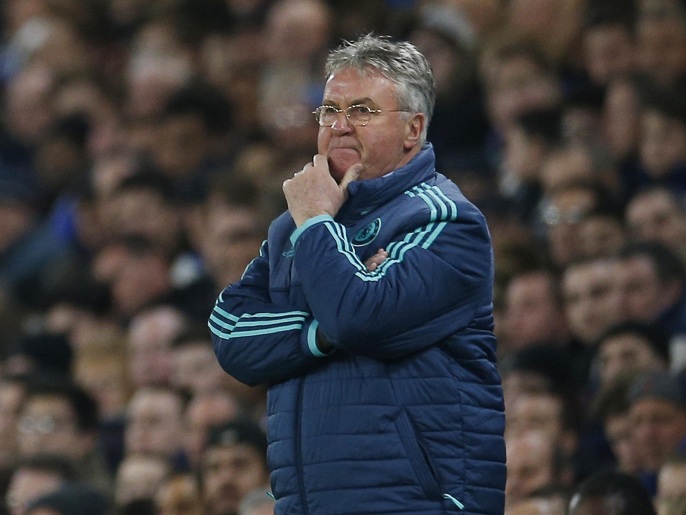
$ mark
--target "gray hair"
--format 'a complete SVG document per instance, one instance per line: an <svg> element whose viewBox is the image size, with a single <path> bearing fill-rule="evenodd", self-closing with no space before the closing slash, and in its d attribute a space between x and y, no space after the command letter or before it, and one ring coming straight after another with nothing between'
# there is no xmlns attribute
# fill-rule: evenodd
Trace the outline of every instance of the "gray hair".
<svg viewBox="0 0 686 515"><path fill-rule="evenodd" d="M426 140L426 133L435 106L435 81L429 63L423 54L411 43L403 41L392 41L390 37L367 34L352 42L346 41L339 47L330 52L325 65L325 74L327 78L343 70L353 68L364 74L372 70L377 71L396 85L396 94L401 108L427 115L422 140Z"/></svg>

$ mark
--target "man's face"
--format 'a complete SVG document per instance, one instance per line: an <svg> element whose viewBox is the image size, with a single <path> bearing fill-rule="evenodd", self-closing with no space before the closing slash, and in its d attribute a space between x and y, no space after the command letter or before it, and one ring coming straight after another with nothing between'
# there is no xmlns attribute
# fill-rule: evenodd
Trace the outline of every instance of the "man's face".
<svg viewBox="0 0 686 515"><path fill-rule="evenodd" d="M631 420L628 413L613 415L607 417L604 423L604 431L617 462L620 471L631 474L638 472L639 468L639 461L636 450L633 444L631 436Z"/></svg>
<svg viewBox="0 0 686 515"><path fill-rule="evenodd" d="M686 436L686 410L682 409L670 402L651 398L637 400L630 409L630 418L633 430L633 443L639 454L639 458L644 469L648 471L657 471L671 453L675 451Z"/></svg>
<svg viewBox="0 0 686 515"><path fill-rule="evenodd" d="M656 239L667 245L674 245L678 242L686 242L686 217L668 193L663 191L657 191L637 196L628 206L626 212L626 219L630 230L633 236L638 239Z"/></svg>
<svg viewBox="0 0 686 515"><path fill-rule="evenodd" d="M634 256L619 261L617 277L621 299L621 305L626 317L632 318L637 320L652 321L667 307L664 286L661 282L650 258L643 256Z"/></svg>
<svg viewBox="0 0 686 515"><path fill-rule="evenodd" d="M19 421L19 435L18 442L21 456L30 456L44 452L52 453L70 458L80 457L85 451L86 436L78 430L75 415L68 401L55 396L35 396L27 400L22 410Z"/></svg>
<svg viewBox="0 0 686 515"><path fill-rule="evenodd" d="M125 433L125 444L127 452L147 452L162 455L171 455L182 447L183 430L182 419L183 410L181 399L171 391L162 391L139 389L129 403L127 414L127 423Z"/></svg>
<svg viewBox="0 0 686 515"><path fill-rule="evenodd" d="M526 434L509 438L507 444L507 469L506 498L512 505L526 497L539 488L555 481L555 474L553 468L554 447L548 436L536 431L532 431Z"/></svg>
<svg viewBox="0 0 686 515"><path fill-rule="evenodd" d="M228 446L211 448L206 451L202 459L203 495L206 501L207 514L212 515L231 515L237 513L240 502L249 492L265 484L268 479L268 474L264 460L255 449L245 444L239 444Z"/></svg>
<svg viewBox="0 0 686 515"><path fill-rule="evenodd" d="M598 349L601 381L606 384L622 373L628 371L636 371L660 369L665 367L651 348L649 341L636 334L625 333L606 338Z"/></svg>
<svg viewBox="0 0 686 515"><path fill-rule="evenodd" d="M535 431L545 435L553 441L558 441L563 431L562 420L562 401L554 396L544 393L528 393L520 396L510 407L507 418L508 434L522 435L528 432Z"/></svg>
<svg viewBox="0 0 686 515"><path fill-rule="evenodd" d="M381 109L381 113L375 114L366 126L353 126L342 113L332 127L320 127L318 137L318 152L328 157L331 174L335 180L340 181L347 170L354 164L361 163L364 167L358 179L373 179L384 175L407 163L420 149L419 141L425 121L423 115L418 113L390 112L401 108L396 97L396 87L392 82L377 72L371 71L364 75L353 69L346 69L330 77L325 86L323 104L337 107L344 110L353 105L364 105L372 109Z"/></svg>
<svg viewBox="0 0 686 515"><path fill-rule="evenodd" d="M555 294L552 290L550 277L544 273L535 272L514 278L507 287L505 295L505 303L506 307L503 320L508 340L508 345L513 348L522 348L533 343L544 341L555 341L564 331L564 316L555 298Z"/></svg>
<svg viewBox="0 0 686 515"><path fill-rule="evenodd" d="M570 327L575 336L588 344L595 342L608 327L621 319L616 300L616 289L613 276L613 265L609 261L599 260L586 263L582 263L568 267L564 274L562 285L565 304L565 309Z"/></svg>

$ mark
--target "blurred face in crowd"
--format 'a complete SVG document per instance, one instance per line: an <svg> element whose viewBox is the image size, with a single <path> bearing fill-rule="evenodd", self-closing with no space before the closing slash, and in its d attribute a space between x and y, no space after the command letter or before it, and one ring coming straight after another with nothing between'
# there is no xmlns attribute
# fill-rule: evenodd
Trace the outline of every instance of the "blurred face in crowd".
<svg viewBox="0 0 686 515"><path fill-rule="evenodd" d="M507 478L505 494L508 505L515 505L518 501L522 500L537 489L547 485L555 483L556 476L554 468L554 446L549 436L539 432L532 431L508 438L506 446L507 450Z"/></svg>
<svg viewBox="0 0 686 515"><path fill-rule="evenodd" d="M268 472L265 460L254 447L241 443L234 445L209 447L204 453L201 461L202 475L202 492L206 502L207 515L218 515L235 514L242 499L255 488L263 486L268 480Z"/></svg>
<svg viewBox="0 0 686 515"><path fill-rule="evenodd" d="M380 109L381 113L374 115L366 126L355 126L341 113L332 127L320 127L318 138L318 151L327 157L331 174L337 181L341 180L345 173L352 165L360 163L365 167L358 178L362 180L380 177L406 164L420 149L421 132L426 122L424 114L392 111L405 108L398 103L395 84L374 70L369 70L364 75L353 69L345 69L327 79L322 104L336 107L344 110L353 105L364 105L372 109Z"/></svg>
<svg viewBox="0 0 686 515"><path fill-rule="evenodd" d="M657 240L671 248L682 249L686 241L686 213L683 206L678 205L677 200L670 192L663 190L653 190L643 193L638 193L629 203L626 209L626 220L632 237L638 240Z"/></svg>
<svg viewBox="0 0 686 515"><path fill-rule="evenodd" d="M639 334L625 333L609 337L603 340L598 349L598 356L600 368L600 378L602 383L606 384L622 373L632 371L644 371L665 369L666 365L653 350L649 342Z"/></svg>
<svg viewBox="0 0 686 515"><path fill-rule="evenodd" d="M535 431L542 433L554 441L558 441L563 431L562 418L563 405L559 397L543 392L529 393L520 395L516 401L511 404L507 417L507 430L508 434L522 435L528 432Z"/></svg>
<svg viewBox="0 0 686 515"><path fill-rule="evenodd" d="M115 481L115 502L120 506L137 499L153 498L170 470L169 460L161 456L132 453L125 457L118 466Z"/></svg>
<svg viewBox="0 0 686 515"><path fill-rule="evenodd" d="M203 230L202 251L209 271L218 287L222 288L239 280L248 265L258 252L262 241L266 235L263 231L259 230L257 210L245 207L218 206L213 208Z"/></svg>
<svg viewBox="0 0 686 515"><path fill-rule="evenodd" d="M584 36L583 41L585 68L594 83L601 85L609 83L610 78L631 72L634 64L634 46L629 30L618 23L614 25L606 24L588 29Z"/></svg>
<svg viewBox="0 0 686 515"><path fill-rule="evenodd" d="M76 459L84 455L89 448L90 437L79 430L75 413L71 405L67 400L57 396L43 395L36 395L27 399L22 407L19 420L19 435L18 442L21 456L30 456L45 452Z"/></svg>
<svg viewBox="0 0 686 515"><path fill-rule="evenodd" d="M675 301L680 292L678 285L664 285L659 277L653 261L648 256L633 256L625 259L617 260L616 273L620 305L625 317L641 321L652 322L668 307Z"/></svg>
<svg viewBox="0 0 686 515"><path fill-rule="evenodd" d="M580 236L580 223L585 214L593 208L596 202L595 193L587 188L574 186L557 191L549 197L549 203L544 216L550 253L555 263L559 265L564 265L582 256L582 250Z"/></svg>
<svg viewBox="0 0 686 515"><path fill-rule="evenodd" d="M618 309L617 294L614 276L615 272L613 262L606 259L597 259L591 261L579 263L568 266L563 275L562 284L566 315L572 333L585 343L590 344L594 343L610 325L620 320L620 313Z"/></svg>
<svg viewBox="0 0 686 515"><path fill-rule="evenodd" d="M198 340L191 342L186 342L181 346L173 348L171 352L172 356L173 370L171 383L179 388L183 388L194 394L208 391L218 388L223 382L225 374L218 363L210 341Z"/></svg>
<svg viewBox="0 0 686 515"><path fill-rule="evenodd" d="M188 177L197 172L200 167L210 154L213 136L205 125L204 120L199 116L191 114L169 116L162 123L158 129L153 147L155 162L162 172L174 179Z"/></svg>
<svg viewBox="0 0 686 515"><path fill-rule="evenodd" d="M634 401L630 409L630 416L632 427L632 439L643 470L657 472L670 454L674 452L686 436L686 410L669 401L656 398L645 398Z"/></svg>
<svg viewBox="0 0 686 515"><path fill-rule="evenodd" d="M512 124L519 114L531 109L554 106L559 94L559 88L553 77L549 75L530 57L522 54L518 56L513 56L496 63L492 63L486 71L488 78L487 82L489 110L492 121L501 131L506 131Z"/></svg>
<svg viewBox="0 0 686 515"><path fill-rule="evenodd" d="M138 389L129 402L125 435L125 447L127 453L136 452L149 453L164 456L171 456L182 448L183 436L183 401L174 391L162 388L144 387Z"/></svg>
<svg viewBox="0 0 686 515"><path fill-rule="evenodd" d="M103 205L104 209L103 217L106 218L109 228L114 234L139 235L159 244L164 248L173 250L178 243L180 235L180 220L179 211L173 203L155 191L143 188L130 188L116 193L109 198L108 202Z"/></svg>
<svg viewBox="0 0 686 515"><path fill-rule="evenodd" d="M173 373L173 363L171 349L171 342L183 329L185 320L182 314L174 309L165 306L141 312L133 318L129 326L128 345L130 356L130 376L135 386L158 384L167 384L170 380Z"/></svg>
<svg viewBox="0 0 686 515"><path fill-rule="evenodd" d="M508 285L505 294L505 308L503 320L508 346L513 350L537 343L556 343L564 340L566 333L566 324L563 311L555 289L554 278L547 272L533 272L514 277Z"/></svg>
<svg viewBox="0 0 686 515"><path fill-rule="evenodd" d="M686 25L679 13L672 13L665 15L650 15L640 16L637 25L637 40L638 63L639 67L651 75L659 82L665 85L672 83L686 70Z"/></svg>
<svg viewBox="0 0 686 515"><path fill-rule="evenodd" d="M642 113L641 120L640 159L648 174L654 178L663 177L672 172L673 168L686 160L686 123L668 116L662 113L648 109Z"/></svg>
<svg viewBox="0 0 686 515"><path fill-rule="evenodd" d="M229 392L218 389L213 390L201 392L195 395L191 400L186 410L184 420L185 424L184 445L185 454L189 461L194 465L198 463L203 450L206 444L206 437L211 427L226 423L238 417L240 407L237 400Z"/></svg>
<svg viewBox="0 0 686 515"><path fill-rule="evenodd" d="M611 256L620 249L625 242L625 232L621 220L612 216L604 214L595 214L586 216L580 223L578 233L582 256L590 258L597 257L607 257Z"/></svg>
<svg viewBox="0 0 686 515"><path fill-rule="evenodd" d="M608 441L620 471L633 474L639 471L640 467L640 463L637 451L632 441L632 422L629 413L622 413L608 416L604 422L604 430L605 436Z"/></svg>
<svg viewBox="0 0 686 515"><path fill-rule="evenodd" d="M553 196L557 192L565 189L567 185L584 182L592 183L595 179L592 160L587 150L581 147L572 147L558 150L554 150L546 157L545 161L542 165L540 178L545 195Z"/></svg>

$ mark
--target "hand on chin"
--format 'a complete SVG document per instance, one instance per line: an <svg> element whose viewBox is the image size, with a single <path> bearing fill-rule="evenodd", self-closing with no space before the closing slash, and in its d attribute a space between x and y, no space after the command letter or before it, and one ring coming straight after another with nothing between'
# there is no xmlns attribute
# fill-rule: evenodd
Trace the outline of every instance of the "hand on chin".
<svg viewBox="0 0 686 515"><path fill-rule="evenodd" d="M337 149L330 152L328 156L328 161L331 175L339 183L347 171L350 167L361 162L359 154L355 151L350 149Z"/></svg>

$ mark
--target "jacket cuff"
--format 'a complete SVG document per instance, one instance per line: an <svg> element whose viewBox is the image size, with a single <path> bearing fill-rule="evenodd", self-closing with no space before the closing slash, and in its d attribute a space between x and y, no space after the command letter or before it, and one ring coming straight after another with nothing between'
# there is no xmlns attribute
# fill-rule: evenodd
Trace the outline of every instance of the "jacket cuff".
<svg viewBox="0 0 686 515"><path fill-rule="evenodd" d="M315 319L313 319L310 324L306 331L304 331L305 337L305 341L306 353L318 358L322 358L328 356L336 350L333 347L329 352L325 353L320 350L317 345L317 329L320 323Z"/></svg>
<svg viewBox="0 0 686 515"><path fill-rule="evenodd" d="M323 214L311 218L307 220L291 234L290 238L291 244L295 247L297 241L303 232L313 225L327 221L333 221L333 217L327 214Z"/></svg>

